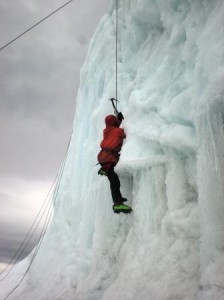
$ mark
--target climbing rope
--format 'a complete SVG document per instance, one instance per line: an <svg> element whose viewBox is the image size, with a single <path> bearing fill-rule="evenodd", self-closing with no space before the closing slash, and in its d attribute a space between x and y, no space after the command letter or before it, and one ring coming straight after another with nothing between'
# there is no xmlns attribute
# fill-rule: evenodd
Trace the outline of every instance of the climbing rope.
<svg viewBox="0 0 224 300"><path fill-rule="evenodd" d="M116 43L116 53L115 57L116 61L116 99L118 99L118 0L116 0L116 34L115 32L116 39L115 37ZM116 110L117 108L117 101L116 103Z"/></svg>
<svg viewBox="0 0 224 300"><path fill-rule="evenodd" d="M38 252L40 248L40 246L43 240L43 238L47 230L51 217L53 213L53 206L51 205L48 211L46 219L44 223L38 243L34 251L34 253L31 260L29 265L26 271L22 277L19 282L2 300L6 300L9 296L13 294L15 291L20 285L26 276L29 271L34 260L37 255Z"/></svg>
<svg viewBox="0 0 224 300"><path fill-rule="evenodd" d="M71 0L67 2L61 6L45 17L29 28L22 33L18 35L18 36L14 38L6 44L0 48L0 51L7 47L8 46L21 37L31 30L38 25L47 19L60 10L69 4L73 1L75 0Z"/></svg>
<svg viewBox="0 0 224 300"><path fill-rule="evenodd" d="M118 0L115 0L115 92L116 96L115 98L111 98L109 99L111 102L114 109L114 112L116 116L118 113L117 104L118 100Z"/></svg>
<svg viewBox="0 0 224 300"><path fill-rule="evenodd" d="M53 188L59 176L59 174L57 174L47 195L38 213L29 230L24 239L20 245L17 251L13 257L10 261L0 273L0 277L3 273L5 273L8 268L10 268L10 270L3 276L5 277L0 278L0 281L2 281L6 278L13 268L18 261L20 261L20 259L22 255L28 246L31 239L35 233L46 211L48 206L50 203L52 198L52 194ZM47 204L44 210L44 207L47 202ZM39 218L40 214L42 216Z"/></svg>
<svg viewBox="0 0 224 300"><path fill-rule="evenodd" d="M46 211L46 208L49 206L45 221L44 222L40 235L37 245L35 249L28 267L27 268L24 274L16 286L3 298L0 300L6 300L9 296L13 294L23 281L30 269L33 263L33 262L37 255L45 235L51 219L53 214L54 209L58 194L58 191L60 186L61 180L64 170L69 148L71 141L72 134L71 134L69 142L67 148L64 160L60 169L59 173L58 173L54 182L48 194L49 195L56 180L57 178L57 183L54 190L53 197L51 197L42 215L43 216ZM22 244L24 244L25 241L31 231L31 230L34 225L34 223L33 223L27 235ZM26 247L32 236L31 236L28 241L25 245L25 248L22 250L24 251ZM34 230L32 234L33 235L39 223L38 223L34 229ZM41 210L40 210L34 222L36 221L39 215ZM18 260L22 254L21 253L18 259L17 257L17 262L19 261ZM10 270L3 279L6 277L11 270ZM16 252L18 253L22 246L20 246L20 249ZM15 265L15 262L13 266L12 269Z"/></svg>
<svg viewBox="0 0 224 300"><path fill-rule="evenodd" d="M3 276L5 277L0 278L0 281L3 281L8 275L14 267L17 262L19 262L22 255L28 246L31 239L35 233L50 203L51 206L52 198L52 191L56 181L61 182L62 172L60 171L56 176L52 185L38 213L29 230L24 239L20 245L17 251L11 260L6 266L0 273L0 277L10 266L10 270ZM59 186L59 184L57 184L54 190L53 199L55 198L58 192ZM71 140L71 137L66 151L66 157L68 151ZM44 210L43 209L46 203L50 195L50 198ZM39 220L38 219L40 215L41 213L41 216ZM64 168L64 164L62 168L63 170Z"/></svg>
<svg viewBox="0 0 224 300"><path fill-rule="evenodd" d="M17 251L13 257L3 270L1 271L0 275L1 275L7 271L7 269L9 269L7 273L3 276L5 277L0 278L0 281L3 281L9 274L14 267L16 263L20 261L20 259L28 246L40 223L46 211L46 210L50 203L51 201L51 197L50 195L50 199L47 201L54 185L57 178L58 177L56 177L42 205L36 217L29 230L24 239L20 245ZM47 204L45 209L43 209L46 203L46 202L48 203ZM39 220L38 219L40 215L41 214L41 216Z"/></svg>

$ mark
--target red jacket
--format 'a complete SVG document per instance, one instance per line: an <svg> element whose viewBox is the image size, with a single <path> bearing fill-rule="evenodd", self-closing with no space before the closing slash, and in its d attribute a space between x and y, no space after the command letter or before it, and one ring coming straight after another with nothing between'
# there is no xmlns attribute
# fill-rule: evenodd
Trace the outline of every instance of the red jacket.
<svg viewBox="0 0 224 300"><path fill-rule="evenodd" d="M100 145L101 149L102 149L98 155L98 160L100 164L104 164L109 163L115 165L116 165L119 159L119 153L123 144L123 139L127 138L124 132L124 129L120 128L119 127L121 123L121 121L117 119L117 117L113 115L108 115L105 119L106 128L104 129L103 134L103 140L102 140Z"/></svg>

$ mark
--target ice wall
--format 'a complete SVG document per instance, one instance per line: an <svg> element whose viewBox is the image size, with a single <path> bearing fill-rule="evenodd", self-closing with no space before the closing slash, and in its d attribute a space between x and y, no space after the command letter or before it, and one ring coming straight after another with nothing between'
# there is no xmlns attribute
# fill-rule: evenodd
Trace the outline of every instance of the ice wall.
<svg viewBox="0 0 224 300"><path fill-rule="evenodd" d="M135 300L165 300L224 299L224 198L223 124L224 68L224 2L219 0L123 0L119 2L119 41L118 88L119 108L125 116L124 125L127 137L117 169L121 179L123 195L127 197L133 208L132 215L115 215L112 211L112 202L107 178L97 176L96 159L104 125L104 116L113 112L108 98L115 96L115 11L113 2L109 12L102 20L93 38L82 72L72 139L57 199L54 220L27 279L16 293L13 299L34 300Z"/></svg>

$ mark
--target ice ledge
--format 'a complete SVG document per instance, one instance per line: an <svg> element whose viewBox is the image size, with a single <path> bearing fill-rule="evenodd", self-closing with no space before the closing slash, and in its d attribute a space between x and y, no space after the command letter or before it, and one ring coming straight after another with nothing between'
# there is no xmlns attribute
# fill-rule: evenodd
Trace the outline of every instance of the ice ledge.
<svg viewBox="0 0 224 300"><path fill-rule="evenodd" d="M120 161L116 168L116 169L120 174L125 173L127 173L139 170L140 169L149 168L154 166L157 165L163 164L168 162L168 157L165 155L156 155L158 156L153 156L148 158L142 159L136 159L124 160Z"/></svg>

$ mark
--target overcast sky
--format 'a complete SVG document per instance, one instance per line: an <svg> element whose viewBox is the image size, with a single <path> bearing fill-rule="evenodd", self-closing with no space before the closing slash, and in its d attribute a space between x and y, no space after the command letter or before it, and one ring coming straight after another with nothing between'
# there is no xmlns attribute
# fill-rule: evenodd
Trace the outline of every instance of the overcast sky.
<svg viewBox="0 0 224 300"><path fill-rule="evenodd" d="M108 11L110 0L74 0L74 1L0 52L0 177L0 268L9 261L27 232L57 173L64 156L71 132L74 113L76 95L79 84L79 73L84 61L90 40L101 17ZM53 11L68 0L0 0L0 47Z"/></svg>

